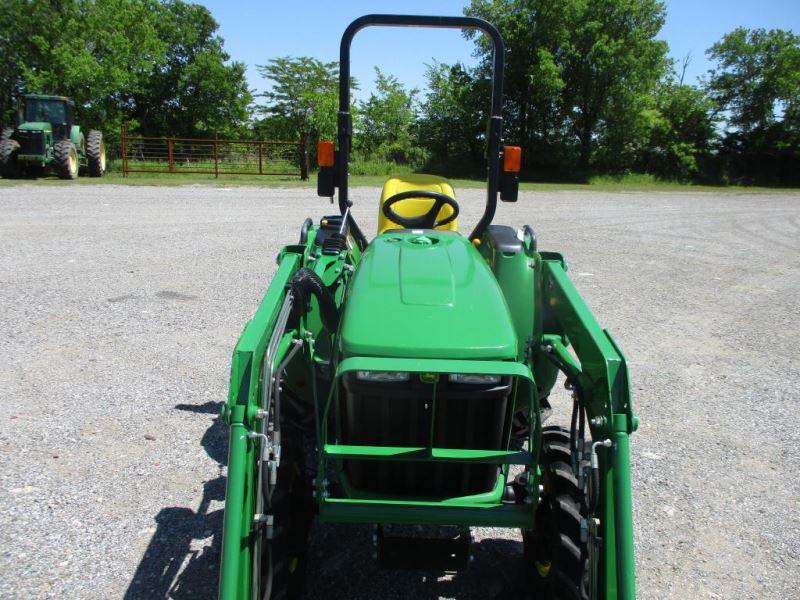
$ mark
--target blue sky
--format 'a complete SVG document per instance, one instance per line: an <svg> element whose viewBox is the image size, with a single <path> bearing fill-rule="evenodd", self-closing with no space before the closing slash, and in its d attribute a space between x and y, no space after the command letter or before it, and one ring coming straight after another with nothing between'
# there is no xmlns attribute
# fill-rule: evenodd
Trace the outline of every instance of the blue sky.
<svg viewBox="0 0 800 600"><path fill-rule="evenodd" d="M329 61L338 60L338 47L341 34L350 21L366 13L393 13L459 15L468 2L449 0L365 0L288 2L277 0L195 0L209 8L220 26L226 49L233 59L246 63L248 80L252 89L263 91L266 86L254 65L265 63L271 56L306 55ZM667 0L667 21L660 37L669 43L671 56L679 60L691 52L692 60L685 81L693 83L710 68L704 51L726 33L739 26L790 29L800 33L800 0ZM446 63L458 61L473 63L473 44L455 30L437 30L371 28L361 31L355 38L352 49L352 74L358 79L361 90L356 97L363 97L371 91L375 65L411 87L423 88L425 67L433 58Z"/></svg>

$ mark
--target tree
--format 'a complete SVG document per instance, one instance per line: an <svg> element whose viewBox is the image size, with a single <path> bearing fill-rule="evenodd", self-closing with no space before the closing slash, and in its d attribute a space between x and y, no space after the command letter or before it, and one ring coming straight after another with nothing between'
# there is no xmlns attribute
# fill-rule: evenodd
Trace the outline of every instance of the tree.
<svg viewBox="0 0 800 600"><path fill-rule="evenodd" d="M724 37L706 52L718 65L707 74L706 87L720 113L727 115L727 129L721 152L730 176L743 181L760 181L768 183L787 183L800 181L800 37L789 31L738 28Z"/></svg>
<svg viewBox="0 0 800 600"><path fill-rule="evenodd" d="M422 103L417 127L419 144L430 153L430 167L457 175L470 175L481 174L480 164L485 165L484 151L486 124L490 105L490 82L461 64L449 65L434 62L427 66L426 75L428 91Z"/></svg>
<svg viewBox="0 0 800 600"><path fill-rule="evenodd" d="M268 102L257 109L266 116L268 122L260 127L282 132L284 139L299 139L301 156L301 176L307 180L310 167L310 145L321 137L331 139L335 136L338 101L338 62L321 62L315 58L305 57L283 57L272 59L265 65L257 65L260 75L272 82L272 89L262 95ZM350 87L356 87L353 81Z"/></svg>
<svg viewBox="0 0 800 600"><path fill-rule="evenodd" d="M6 67L13 71L4 90L4 100L11 106L15 105L22 94L39 92L68 95L76 101L78 117L94 127L103 124L117 112L123 91L136 87L137 78L146 74L152 66L152 57L160 55L163 47L149 24L150 20L149 6L143 2L127 2L120 0L98 3L81 0L54 3L13 0L3 8L4 49L13 58Z"/></svg>
<svg viewBox="0 0 800 600"><path fill-rule="evenodd" d="M577 154L573 166L585 172L590 166L596 144L628 163L634 158L626 151L632 136L642 131L644 100L665 73L667 45L656 38L664 22L664 4L659 0L566 0L556 3L546 0L473 0L466 13L485 18L500 28L507 45L507 101L506 110L507 128L533 155L552 146L576 148ZM478 39L478 52L483 58L483 69L491 68L491 46L486 40ZM563 151L554 153L563 158Z"/></svg>
<svg viewBox="0 0 800 600"><path fill-rule="evenodd" d="M702 162L710 157L716 137L716 123L713 103L703 90L693 86L682 84L676 78L670 78L659 84L655 92L653 109L647 113L649 124L649 133L646 145L643 150L644 170L662 177L687 181L699 174Z"/></svg>
<svg viewBox="0 0 800 600"><path fill-rule="evenodd" d="M0 67L0 83L3 87L0 108L7 120L22 94L36 92L68 95L76 101L76 119L85 126L102 127L108 139L114 139L122 121L132 121L146 133L157 134L190 135L236 129L246 118L250 97L241 63L231 63L223 48L223 41L216 33L217 25L207 8L177 0L162 1L156 0L67 0L59 2L33 2L22 0L8 0L0 11L0 51L6 58Z"/></svg>
<svg viewBox="0 0 800 600"><path fill-rule="evenodd" d="M415 141L413 131L417 117L417 89L407 90L395 77L385 75L376 67L375 92L371 93L369 99L359 106L359 125L356 137L357 148L365 155L403 164L420 164L422 157Z"/></svg>
<svg viewBox="0 0 800 600"><path fill-rule="evenodd" d="M793 120L800 110L800 37L788 31L738 28L724 37L707 51L708 57L718 62L717 67L709 71L707 82L708 91L720 109L729 113L728 124L746 133L756 130L764 130L788 114Z"/></svg>
<svg viewBox="0 0 800 600"><path fill-rule="evenodd" d="M252 96L247 86L244 63L230 61L230 57L224 50L224 41L216 32L219 26L206 7L178 1L152 3L151 9L154 31L163 45L163 53L137 93L133 95L134 108L132 117L142 123L142 133L161 136L165 132L187 136L207 135L217 133L227 137L234 135L247 120Z"/></svg>
<svg viewBox="0 0 800 600"><path fill-rule="evenodd" d="M68 21L77 10L76 2L65 1L60 3L32 2L25 0L6 0L0 3L0 54L3 58L0 62L0 123L7 125L14 120L19 97L28 90L25 75L28 68L33 65L44 65L48 61L51 45L60 38ZM48 30L44 32L45 23Z"/></svg>

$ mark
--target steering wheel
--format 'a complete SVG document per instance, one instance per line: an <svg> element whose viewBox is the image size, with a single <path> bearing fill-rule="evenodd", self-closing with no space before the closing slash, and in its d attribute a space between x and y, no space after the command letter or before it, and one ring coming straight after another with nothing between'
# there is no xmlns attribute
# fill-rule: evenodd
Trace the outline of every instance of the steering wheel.
<svg viewBox="0 0 800 600"><path fill-rule="evenodd" d="M456 219L459 213L459 206L454 199L442 193L422 190L410 190L392 195L383 203L382 210L384 216L390 220L401 225L405 228L412 229L433 229L450 223ZM403 217L391 208L395 203L408 198L429 198L435 201L429 210L424 214L413 217ZM445 205L452 207L452 214L441 220L436 220L440 211Z"/></svg>

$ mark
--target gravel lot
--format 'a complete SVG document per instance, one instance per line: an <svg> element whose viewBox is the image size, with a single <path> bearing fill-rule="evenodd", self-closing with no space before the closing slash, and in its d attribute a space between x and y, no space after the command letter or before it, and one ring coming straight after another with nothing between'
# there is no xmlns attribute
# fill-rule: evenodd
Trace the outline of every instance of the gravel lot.
<svg viewBox="0 0 800 600"><path fill-rule="evenodd" d="M215 598L224 487L227 431L214 420L226 393L230 355L240 330L255 309L275 269L275 256L280 244L294 241L304 216L319 216L332 209L308 189L24 185L0 188L0 544L0 598ZM522 193L519 204L501 206L496 222L536 227L541 248L563 251L569 259L571 276L604 325L611 329L629 358L640 431L632 438L639 597L644 598L796 598L800 584L800 438L796 383L800 377L800 193ZM452 578L378 571L372 563L369 528L317 525L313 535L308 592L310 598L522 598L521 546L515 531L478 530L474 567ZM359 221L373 228L377 189L354 191ZM459 196L468 226L475 222L482 204L482 191L464 189Z"/></svg>

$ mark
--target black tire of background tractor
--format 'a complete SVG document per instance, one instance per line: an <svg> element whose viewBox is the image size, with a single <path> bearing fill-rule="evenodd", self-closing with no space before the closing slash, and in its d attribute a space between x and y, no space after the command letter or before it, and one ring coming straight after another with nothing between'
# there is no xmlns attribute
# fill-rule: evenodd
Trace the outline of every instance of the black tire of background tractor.
<svg viewBox="0 0 800 600"><path fill-rule="evenodd" d="M97 130L90 130L86 142L86 151L88 163L88 172L90 177L100 177L105 173L106 167L105 147L101 132Z"/></svg>
<svg viewBox="0 0 800 600"><path fill-rule="evenodd" d="M10 139L14 131L14 128L10 127L3 127L1 132L0 135L0 141L7 140L5 139Z"/></svg>
<svg viewBox="0 0 800 600"><path fill-rule="evenodd" d="M307 561L306 553L309 531L313 515L312 483L306 474L302 431L285 423L281 430L281 459L274 491L265 497L265 511L274 515L273 538L264 545L265 555L262 559L262 600L294 600L301 597ZM263 586L269 572L270 564L271 560L271 591L265 592ZM264 477L269 478L265 468Z"/></svg>
<svg viewBox="0 0 800 600"><path fill-rule="evenodd" d="M79 163L77 150L74 145L70 140L62 140L57 142L54 148L54 157L55 167L58 177L62 179L76 179L78 175Z"/></svg>
<svg viewBox="0 0 800 600"><path fill-rule="evenodd" d="M18 177L19 171L17 160L17 152L20 147L19 143L15 140L9 139L0 140L0 175L4 178L13 178Z"/></svg>
<svg viewBox="0 0 800 600"><path fill-rule="evenodd" d="M581 522L585 508L584 493L579 489L570 464L569 432L563 428L552 426L543 429L542 463L544 494L537 510L535 530L523 530L524 552L532 597L545 600L589 600L589 585L588 556L586 544L581 542Z"/></svg>

